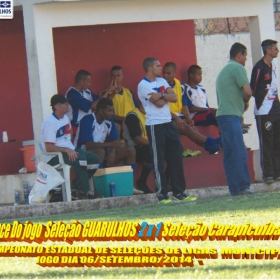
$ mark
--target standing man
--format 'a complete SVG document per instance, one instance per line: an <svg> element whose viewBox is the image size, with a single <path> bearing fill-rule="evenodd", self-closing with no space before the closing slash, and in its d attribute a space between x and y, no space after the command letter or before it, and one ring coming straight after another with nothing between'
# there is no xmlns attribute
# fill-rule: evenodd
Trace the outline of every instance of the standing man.
<svg viewBox="0 0 280 280"><path fill-rule="evenodd" d="M252 94L246 72L244 68L247 57L247 50L245 46L239 43L234 43L230 50L230 60L227 64L221 71L218 76L216 82L217 100L218 98L217 120L221 135L223 151L223 156L224 168L229 188L229 191L232 196L247 194L251 194L250 187L250 177L247 162L248 154L244 143L242 129L242 116L249 106L249 101Z"/></svg>
<svg viewBox="0 0 280 280"><path fill-rule="evenodd" d="M256 63L252 71L251 81L250 85L255 99L255 107L254 109L255 113L260 145L260 153L261 165L263 173L263 179L265 183L272 183L280 180L280 105L278 97L277 87L276 66L272 63L273 59L277 57L279 52L277 45L278 42L274 40L264 40L261 45L264 55L262 59Z"/></svg>
<svg viewBox="0 0 280 280"><path fill-rule="evenodd" d="M61 152L65 163L73 167L75 173L78 190L74 198L72 192L72 199L85 198L94 198L94 194L90 188L89 178L90 180L98 167L100 162L99 158L96 154L79 149L75 149L74 145L71 142L71 125L66 114L68 110L68 100L62 95L56 94L51 99L51 104L53 112L43 123L41 127L41 147L43 151L50 152ZM53 166L59 164L58 156L54 155L49 155L44 159L47 163Z"/></svg>
<svg viewBox="0 0 280 280"><path fill-rule="evenodd" d="M155 180L158 188L159 189L157 195L159 202L166 203L172 202L168 195L168 187L164 167L164 162L165 158L169 169L170 181L174 198L178 200L194 200L197 198L188 197L185 191L186 187L183 168L181 144L180 143L179 135L171 119L171 115L168 102L176 103L177 99L175 93L168 84L166 80L160 77L162 70L161 65L157 59L152 57L148 57L143 62L143 67L146 74L144 79L138 84L138 95L141 102L144 107L146 114L146 128L153 158L155 176Z"/></svg>

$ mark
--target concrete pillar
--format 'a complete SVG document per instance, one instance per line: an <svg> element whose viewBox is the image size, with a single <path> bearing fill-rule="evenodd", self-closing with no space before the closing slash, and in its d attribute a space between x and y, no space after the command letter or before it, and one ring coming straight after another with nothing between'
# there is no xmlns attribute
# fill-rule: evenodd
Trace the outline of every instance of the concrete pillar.
<svg viewBox="0 0 280 280"><path fill-rule="evenodd" d="M250 17L250 30L251 46L253 65L262 57L261 42L266 39L274 39L276 38L275 31L275 26L273 12L273 8L271 4L270 6L272 7L264 7L266 8L265 12L261 13L257 16ZM271 16L267 15L271 14Z"/></svg>
<svg viewBox="0 0 280 280"><path fill-rule="evenodd" d="M35 150L38 155L39 149L37 144L40 139L40 128L44 118L51 113L51 108L49 102L52 95L57 93L57 86L53 44L52 29L49 25L43 24L40 20L40 14L36 10L36 6L26 1L23 5L24 29L25 33L27 58L29 81L30 95L33 125L33 129L35 140Z"/></svg>
<svg viewBox="0 0 280 280"><path fill-rule="evenodd" d="M253 65L262 57L261 46L260 48L261 42L260 30L259 17L257 16L253 16L255 17L250 17L250 33L251 45L251 49Z"/></svg>

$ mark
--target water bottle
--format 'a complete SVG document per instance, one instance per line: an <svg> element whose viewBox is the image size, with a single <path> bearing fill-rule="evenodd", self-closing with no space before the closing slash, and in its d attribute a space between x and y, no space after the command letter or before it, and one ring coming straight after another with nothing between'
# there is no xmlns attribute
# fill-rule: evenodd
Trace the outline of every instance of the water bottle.
<svg viewBox="0 0 280 280"><path fill-rule="evenodd" d="M15 201L14 205L19 205L20 203L20 194L19 190L15 189L14 193L15 191Z"/></svg>
<svg viewBox="0 0 280 280"><path fill-rule="evenodd" d="M24 200L26 204L29 204L29 186L28 182L25 182L24 180L23 184L24 196Z"/></svg>
<svg viewBox="0 0 280 280"><path fill-rule="evenodd" d="M3 131L2 138L3 143L4 142L8 142L8 138L7 131Z"/></svg>
<svg viewBox="0 0 280 280"><path fill-rule="evenodd" d="M115 182L111 182L109 185L110 191L110 196L112 197L116 197L117 195L116 186Z"/></svg>

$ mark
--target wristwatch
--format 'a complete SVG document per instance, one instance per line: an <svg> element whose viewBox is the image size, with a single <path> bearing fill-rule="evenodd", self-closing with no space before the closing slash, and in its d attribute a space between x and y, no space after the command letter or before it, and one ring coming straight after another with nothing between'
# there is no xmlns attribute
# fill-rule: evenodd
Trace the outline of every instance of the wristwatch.
<svg viewBox="0 0 280 280"><path fill-rule="evenodd" d="M161 98L164 99L165 95L165 92L162 92L161 94Z"/></svg>

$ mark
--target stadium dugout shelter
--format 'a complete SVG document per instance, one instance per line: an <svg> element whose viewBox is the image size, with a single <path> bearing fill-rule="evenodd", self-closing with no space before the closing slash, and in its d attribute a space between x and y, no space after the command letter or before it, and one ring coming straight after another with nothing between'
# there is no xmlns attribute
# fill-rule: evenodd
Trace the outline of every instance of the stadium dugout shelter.
<svg viewBox="0 0 280 280"><path fill-rule="evenodd" d="M57 72L55 58L55 52L53 36L53 30L57 28L100 25L114 25L132 23L170 22L186 20L214 18L241 17L249 16L250 20L251 51L254 64L262 55L260 45L261 41L268 38L275 38L275 31L272 0L229 0L225 1L217 0L134 0L13 0L14 11L22 11L25 38L30 95L32 118L32 123L35 141L39 141L40 133L40 127L43 121L51 112L49 101L52 95L58 93L57 82ZM155 51L149 55L157 56L156 50L160 48L161 41L153 40L153 33L140 34L139 41L146 37ZM162 40L167 41L171 44L175 43L170 33L165 33L163 29ZM186 49L181 51L187 55L188 50ZM180 30L183 37L185 30ZM138 68L143 71L140 63ZM173 52L171 47L167 52ZM136 77L139 81L142 77L143 76Z"/></svg>

